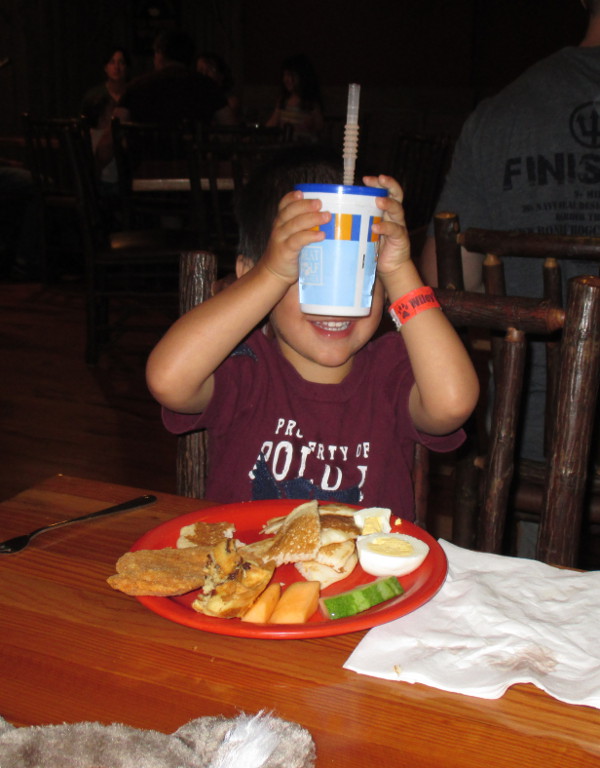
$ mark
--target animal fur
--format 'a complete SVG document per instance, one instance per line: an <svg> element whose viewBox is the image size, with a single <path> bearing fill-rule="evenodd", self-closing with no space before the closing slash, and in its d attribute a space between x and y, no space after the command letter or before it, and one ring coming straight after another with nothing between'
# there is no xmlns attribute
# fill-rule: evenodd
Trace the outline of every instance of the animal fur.
<svg viewBox="0 0 600 768"><path fill-rule="evenodd" d="M205 717L192 720L171 735L149 730L140 730L121 724L104 725L93 722L16 728L0 717L0 768L313 768L315 759L315 748L310 732L297 724L260 712L254 716L242 714L235 718Z"/></svg>

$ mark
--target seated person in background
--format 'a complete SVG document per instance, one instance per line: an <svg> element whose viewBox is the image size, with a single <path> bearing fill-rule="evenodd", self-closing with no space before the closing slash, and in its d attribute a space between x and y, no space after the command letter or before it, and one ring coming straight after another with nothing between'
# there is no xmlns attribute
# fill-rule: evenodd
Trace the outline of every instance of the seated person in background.
<svg viewBox="0 0 600 768"><path fill-rule="evenodd" d="M300 312L298 285L298 264L300 248L323 239L319 226L330 221L331 214L321 210L321 201L305 199L293 186L302 182L341 183L342 169L338 155L311 145L289 147L255 172L242 193L239 214L242 253L235 264L238 280L179 319L152 351L147 364L148 388L163 407L164 424L176 434L204 428L208 429L211 461L206 496L221 503L272 498L313 498L388 507L401 517L414 519L411 469L415 442L421 442L434 450L450 451L462 443L463 431L456 432L474 408L478 395L478 381L468 355L453 328L439 309L424 310L405 322L400 333L388 333L371 341L381 322L385 296L392 302L424 286L411 259L398 182L388 176L364 177L365 185L389 190L389 197L377 198L384 219L374 226L381 239L372 314L359 318L321 317Z"/></svg>
<svg viewBox="0 0 600 768"><path fill-rule="evenodd" d="M106 80L88 91L85 95L79 113L88 120L90 127L91 140L94 151L104 131L110 128L110 124L114 111L118 105L127 85L131 64L129 54L122 47L113 47L104 61L104 71L106 75ZM101 172L101 181L107 186L106 193L117 183L117 173L116 166L113 159Z"/></svg>
<svg viewBox="0 0 600 768"><path fill-rule="evenodd" d="M462 229L473 227L571 235L600 235L599 165L593 128L598 122L597 96L600 79L600 0L588 0L589 17L586 35L578 47L567 47L529 68L514 82L494 97L481 103L465 123L456 146L450 170L436 210L458 213ZM537 460L543 458L546 383L545 346L540 342L533 345L521 450L522 457ZM507 295L542 297L543 293L542 267L540 259L512 258L504 259ZM463 252L465 289L482 290L482 254ZM425 280L431 284L438 283L434 239L431 233L423 249L421 271ZM574 276L597 272L597 266L583 261L565 261L561 263L564 299L567 280Z"/></svg>
<svg viewBox="0 0 600 768"><path fill-rule="evenodd" d="M213 80L223 91L226 97L228 106L230 113L230 119L232 124L239 124L241 120L241 116L240 101L234 91L234 81L230 68L220 56L211 52L203 52L196 57L196 71L201 74Z"/></svg>
<svg viewBox="0 0 600 768"><path fill-rule="evenodd" d="M154 44L154 71L133 80L127 88L113 114L123 121L177 123L186 120L209 123L213 120L218 123L228 123L230 119L225 96L214 81L190 69L193 60L194 44L187 34L173 30L168 30L158 34ZM104 132L96 148L96 158L100 167L104 167L113 157L110 125Z"/></svg>
<svg viewBox="0 0 600 768"><path fill-rule="evenodd" d="M105 81L87 91L83 99L79 113L88 119L91 128L103 130L109 125L112 115L124 92L128 82L131 63L128 53L122 47L113 47L103 62L103 66L106 77Z"/></svg>
<svg viewBox="0 0 600 768"><path fill-rule="evenodd" d="M282 90L275 109L266 124L269 127L279 127L290 126L293 130L293 137L295 141L309 142L318 140L323 129L324 124L320 88L316 74L310 61L305 55L299 54L286 59L282 64Z"/></svg>

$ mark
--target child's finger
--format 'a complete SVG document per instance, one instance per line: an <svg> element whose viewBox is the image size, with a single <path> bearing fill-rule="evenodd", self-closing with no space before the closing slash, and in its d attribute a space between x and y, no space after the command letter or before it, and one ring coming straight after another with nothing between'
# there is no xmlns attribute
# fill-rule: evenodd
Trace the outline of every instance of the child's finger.
<svg viewBox="0 0 600 768"><path fill-rule="evenodd" d="M289 217L283 216L277 218L273 231L279 239L284 239L291 236L294 232L305 230L318 231L319 227L329 222L331 215L329 212L319 211L296 211L295 214Z"/></svg>
<svg viewBox="0 0 600 768"><path fill-rule="evenodd" d="M382 221L373 225L373 231L381 237L389 238L403 238L405 235L405 226L404 221L400 222L385 220Z"/></svg>
<svg viewBox="0 0 600 768"><path fill-rule="evenodd" d="M377 205L384 214L384 218L401 224L405 224L405 215L403 206L399 200L390 197L388 198L378 198Z"/></svg>
<svg viewBox="0 0 600 768"><path fill-rule="evenodd" d="M299 251L304 247L323 240L325 236L322 231L311 229L302 229L291 234L286 241L291 250L300 252Z"/></svg>
<svg viewBox="0 0 600 768"><path fill-rule="evenodd" d="M402 202L403 198L403 191L401 185L393 177L382 174L378 176L366 176L362 179L366 186L388 190L388 195Z"/></svg>
<svg viewBox="0 0 600 768"><path fill-rule="evenodd" d="M320 200L314 199L305 199L301 197L296 197L295 194L303 195L299 192L297 193L290 193L281 200L278 210L277 219L278 223L284 223L297 216L307 213L314 213L320 211L322 205Z"/></svg>

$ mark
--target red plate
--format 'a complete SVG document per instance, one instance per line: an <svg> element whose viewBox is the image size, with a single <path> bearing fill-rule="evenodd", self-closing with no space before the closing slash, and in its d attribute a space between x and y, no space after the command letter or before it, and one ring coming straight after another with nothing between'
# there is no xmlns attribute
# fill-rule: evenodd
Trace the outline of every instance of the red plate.
<svg viewBox="0 0 600 768"><path fill-rule="evenodd" d="M175 597L136 597L142 604L159 615L180 624L214 633L233 636L272 639L286 639L318 637L348 633L369 628L393 620L411 612L431 599L443 584L447 571L447 559L439 543L426 532L408 521L403 521L393 529L421 539L429 545L430 550L423 564L413 572L399 578L404 590L404 594L352 617L333 620L324 617L319 610L306 624L271 625L247 623L237 619L221 619L204 615L193 610L191 605L198 591ZM260 530L267 519L287 514L302 501L296 500L268 500L260 502L244 502L207 508L180 516L158 526L144 535L133 545L132 550L174 547L182 527L201 520L205 522L233 522L236 527L235 537L247 544L262 538ZM374 580L373 576L366 574L358 565L347 578L332 585L323 591L323 595L337 594ZM293 565L285 565L276 569L274 577L284 585L303 579Z"/></svg>

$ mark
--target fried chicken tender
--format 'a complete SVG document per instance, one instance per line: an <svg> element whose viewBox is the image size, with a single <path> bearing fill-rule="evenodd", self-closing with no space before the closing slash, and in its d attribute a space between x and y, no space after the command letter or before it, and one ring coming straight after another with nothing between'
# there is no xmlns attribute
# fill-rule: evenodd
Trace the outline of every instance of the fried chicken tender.
<svg viewBox="0 0 600 768"><path fill-rule="evenodd" d="M113 588L130 595L162 596L161 597L180 595L203 586L205 579L205 570L211 547L193 547L184 549L166 548L155 550L139 550L124 554L116 563L116 574L107 579L108 584Z"/></svg>

